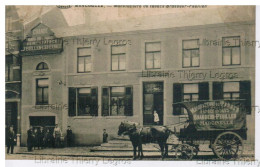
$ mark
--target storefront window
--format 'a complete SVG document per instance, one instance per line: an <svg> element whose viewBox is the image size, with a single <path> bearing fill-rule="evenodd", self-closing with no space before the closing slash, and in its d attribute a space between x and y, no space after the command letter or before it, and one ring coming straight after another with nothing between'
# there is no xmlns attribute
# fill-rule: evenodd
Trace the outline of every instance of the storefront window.
<svg viewBox="0 0 260 167"><path fill-rule="evenodd" d="M195 101L199 99L199 91L198 84L184 84L183 97L183 101Z"/></svg>
<svg viewBox="0 0 260 167"><path fill-rule="evenodd" d="M102 89L102 115L105 116L131 116L133 111L132 106L133 106L132 93L132 87L130 86L126 86L128 87L106 87Z"/></svg>
<svg viewBox="0 0 260 167"><path fill-rule="evenodd" d="M224 82L223 87L223 95L224 99L239 99L239 82Z"/></svg>

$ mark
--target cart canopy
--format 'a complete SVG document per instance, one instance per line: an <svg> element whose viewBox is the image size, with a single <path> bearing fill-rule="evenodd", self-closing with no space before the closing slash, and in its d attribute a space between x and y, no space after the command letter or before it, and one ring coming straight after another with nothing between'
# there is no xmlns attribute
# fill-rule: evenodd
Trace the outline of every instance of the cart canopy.
<svg viewBox="0 0 260 167"><path fill-rule="evenodd" d="M173 105L174 108L179 107L185 108L187 110L189 117L189 121L190 125L194 125L196 129L196 130L200 131L223 130L238 130L246 127L246 110L244 104L244 100L222 100L206 101L202 100L204 101L194 101L175 103Z"/></svg>

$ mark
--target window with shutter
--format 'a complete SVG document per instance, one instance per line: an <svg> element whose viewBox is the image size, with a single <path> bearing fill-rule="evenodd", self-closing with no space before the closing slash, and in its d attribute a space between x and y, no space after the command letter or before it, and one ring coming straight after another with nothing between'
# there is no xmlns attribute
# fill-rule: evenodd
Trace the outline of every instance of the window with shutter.
<svg viewBox="0 0 260 167"><path fill-rule="evenodd" d="M213 82L213 100L219 100L223 99L223 82Z"/></svg>
<svg viewBox="0 0 260 167"><path fill-rule="evenodd" d="M173 103L177 103L182 101L183 94L182 93L182 84L176 83L177 84L173 84ZM173 115L180 115L181 113L181 107L176 106L178 105L173 104Z"/></svg>
<svg viewBox="0 0 260 167"><path fill-rule="evenodd" d="M126 89L125 93L126 91L125 95L126 93L125 98L125 115L128 116L132 116L133 114L133 93L132 86L127 87L124 89Z"/></svg>
<svg viewBox="0 0 260 167"><path fill-rule="evenodd" d="M247 114L251 114L251 82L249 81L241 81L240 84L240 99L245 100L244 103L245 101L245 105L247 112Z"/></svg>

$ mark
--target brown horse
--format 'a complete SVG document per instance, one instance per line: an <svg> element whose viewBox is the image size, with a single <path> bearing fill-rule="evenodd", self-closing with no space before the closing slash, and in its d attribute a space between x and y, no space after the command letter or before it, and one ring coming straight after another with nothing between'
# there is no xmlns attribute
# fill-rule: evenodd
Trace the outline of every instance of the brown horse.
<svg viewBox="0 0 260 167"><path fill-rule="evenodd" d="M143 156L142 144L151 143L158 143L160 147L162 159L168 155L168 147L166 143L170 133L169 129L163 126L162 126L142 127L138 126L138 123L126 121L127 122L121 122L121 123L118 130L118 135L128 135L132 143L133 149L133 159L136 159L136 149L138 146L138 158L142 160Z"/></svg>

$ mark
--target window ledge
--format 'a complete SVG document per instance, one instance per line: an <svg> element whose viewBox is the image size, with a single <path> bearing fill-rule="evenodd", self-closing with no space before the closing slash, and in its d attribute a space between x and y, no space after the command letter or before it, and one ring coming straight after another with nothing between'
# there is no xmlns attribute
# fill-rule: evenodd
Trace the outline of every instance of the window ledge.
<svg viewBox="0 0 260 167"><path fill-rule="evenodd" d="M99 117L96 116L75 116L70 118L77 119L94 119Z"/></svg>
<svg viewBox="0 0 260 167"><path fill-rule="evenodd" d="M118 119L127 118L129 116L103 116L103 118L108 119Z"/></svg>

